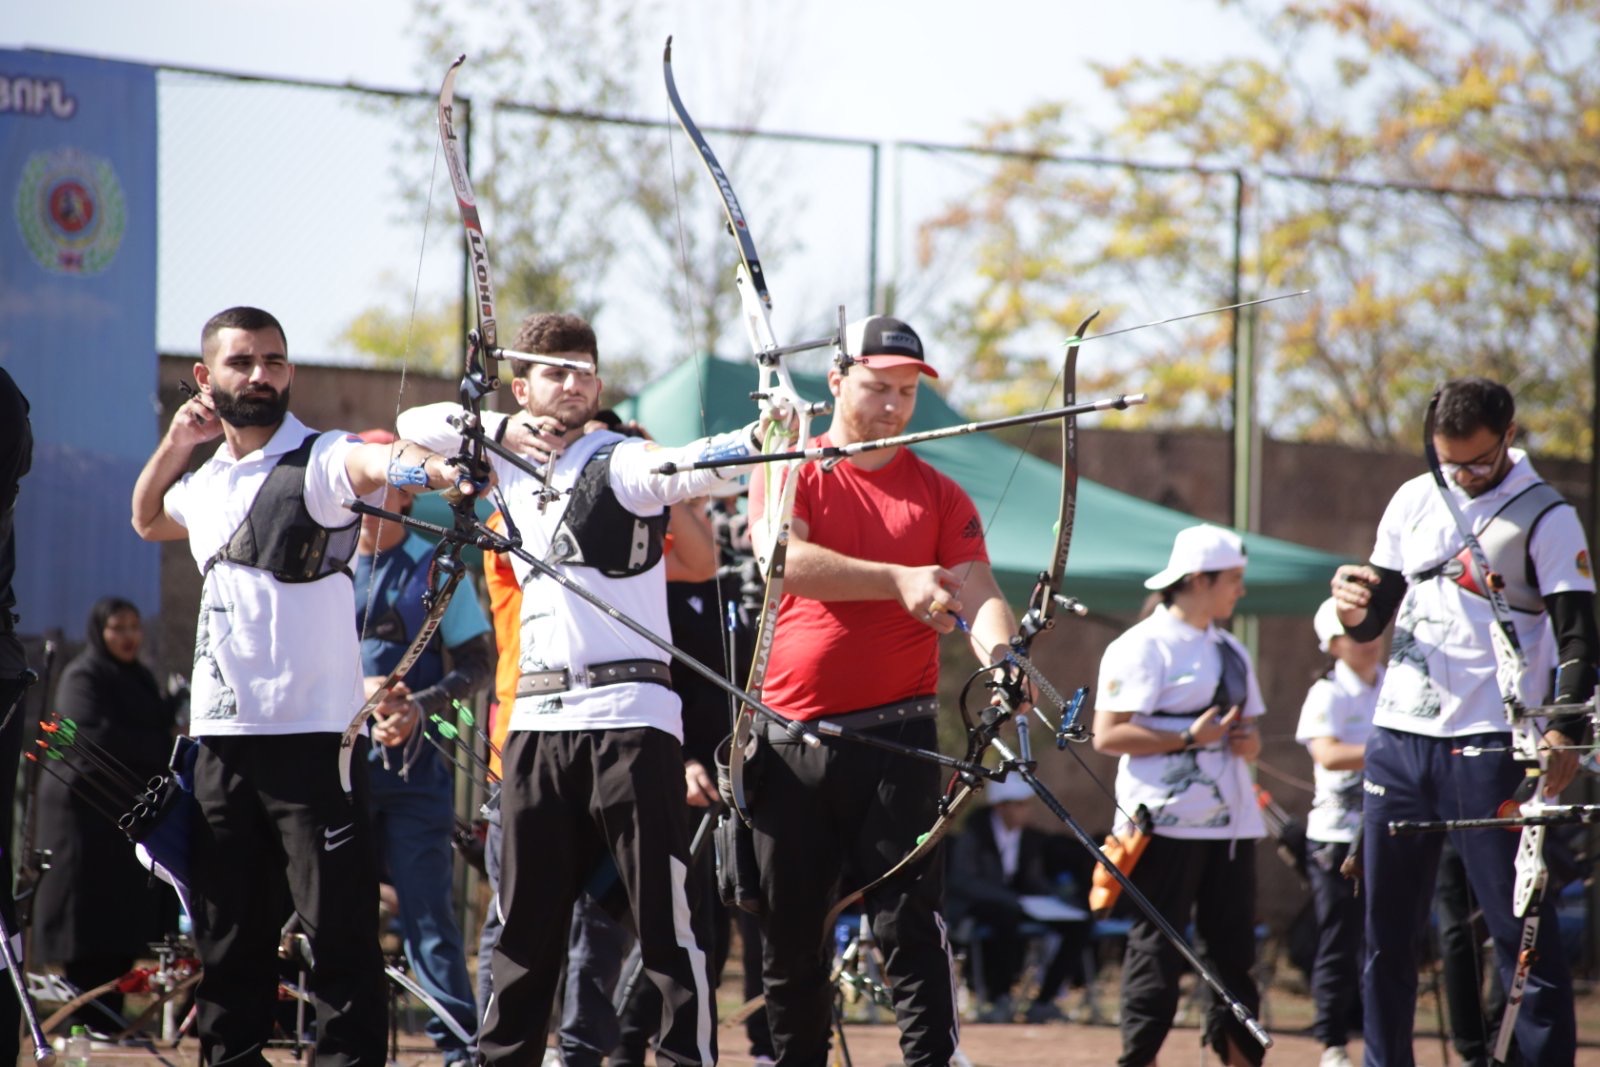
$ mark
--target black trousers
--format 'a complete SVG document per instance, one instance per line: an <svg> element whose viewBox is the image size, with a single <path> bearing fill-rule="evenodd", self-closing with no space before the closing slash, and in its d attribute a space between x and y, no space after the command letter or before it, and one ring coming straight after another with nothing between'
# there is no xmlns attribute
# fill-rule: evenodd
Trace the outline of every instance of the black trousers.
<svg viewBox="0 0 1600 1067"><path fill-rule="evenodd" d="M1505 989L1498 980L1485 981L1485 974L1494 972L1492 962L1485 960L1482 948L1486 935L1475 915L1477 909L1464 864L1447 835L1441 843L1433 907L1438 931L1441 969L1453 1046L1468 1066L1489 1063L1505 1008ZM1521 1064L1514 1039L1507 1063Z"/></svg>
<svg viewBox="0 0 1600 1067"><path fill-rule="evenodd" d="M754 840L766 910L764 972L768 1016L779 1067L820 1067L827 1059L831 1021L829 971L834 940L821 929L826 913L840 895L874 879L908 853L935 819L943 775L937 766L845 740L828 741L814 751L786 738L764 742L754 770ZM908 1067L941 1067L949 1062L958 1040L953 964L942 914L943 866L937 851L915 869L869 895L865 903L874 935L885 954L885 970L892 986L904 1060ZM924 720L880 728L874 733L921 747L937 747L935 722Z"/></svg>
<svg viewBox="0 0 1600 1067"><path fill-rule="evenodd" d="M715 851L708 838L690 868L691 903L704 917L709 935L710 985L714 990L720 987L731 944L731 928L736 921L741 935L743 959L743 1001L748 1001L762 994L761 934L758 920L750 913L724 906L715 887ZM660 1017L661 996L652 983L641 978L620 1014L621 1039L611 1058L612 1067L645 1067L649 1041L656 1036ZM751 1014L744 1024L752 1056L772 1056L772 1042L764 1008ZM709 809L688 808L692 836L699 831ZM709 839L710 827L703 828Z"/></svg>
<svg viewBox="0 0 1600 1067"><path fill-rule="evenodd" d="M317 1059L334 1065L385 1063L385 989L378 935L377 881L361 747L353 761L354 804L343 792L338 775L339 734L315 734L209 737L201 739L195 770L195 794L202 816L191 837L191 878L197 907L195 936L205 974L195 993L204 1064L266 1064L263 1047L271 1035L277 995L279 931L292 906L316 963L308 979L317 1017Z"/></svg>
<svg viewBox="0 0 1600 1067"><path fill-rule="evenodd" d="M1364 903L1357 895L1357 883L1338 871L1350 851L1350 844L1311 841L1308 867L1317 925L1317 947L1310 983L1316 1011L1312 1031L1324 1046L1344 1046L1359 1011Z"/></svg>
<svg viewBox="0 0 1600 1067"><path fill-rule="evenodd" d="M609 853L619 873L639 936L644 970L664 998L659 1061L685 1066L715 1063L714 999L708 987L705 932L691 908L687 880L688 840L685 830L683 760L678 741L651 727L630 729L510 733L504 752L505 773L502 796L503 864L497 907L504 923L492 959L493 989L480 1038L481 1060L496 1064L537 1064L542 1061L554 994L564 966L572 905L602 855Z"/></svg>
<svg viewBox="0 0 1600 1067"><path fill-rule="evenodd" d="M1130 880L1181 934L1193 919L1196 954L1253 1014L1259 1009L1259 995L1249 971L1254 963L1255 841L1179 839L1155 835L1134 870ZM1127 942L1123 971L1121 1030L1123 1050L1119 1065L1141 1067L1154 1061L1172 1025L1180 996L1179 981L1188 964L1150 918L1136 912ZM1263 1049L1208 990L1204 1039L1222 1055L1229 1038L1253 1063L1261 1063Z"/></svg>

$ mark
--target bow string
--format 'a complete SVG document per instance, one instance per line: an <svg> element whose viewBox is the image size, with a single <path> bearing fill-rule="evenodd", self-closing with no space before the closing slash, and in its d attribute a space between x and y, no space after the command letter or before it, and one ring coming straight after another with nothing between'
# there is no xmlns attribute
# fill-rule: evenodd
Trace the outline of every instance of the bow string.
<svg viewBox="0 0 1600 1067"><path fill-rule="evenodd" d="M487 247L472 185L454 128L453 105L455 79L466 57L463 53L452 64L444 77L438 97L437 120L440 140L466 236L469 267L473 282L476 329L469 333L463 374L458 391L465 413L460 452L451 462L464 470L476 485L487 480L488 465L481 432L474 436L468 430L480 427L483 401L498 388L495 301ZM407 649L379 685L356 712L340 741L340 779L347 796L352 791L351 766L354 745L371 715L418 660L434 636L466 569L461 557L463 546L474 538L476 526L475 497L452 489L444 495L452 513L453 530L463 538L444 538L435 550L424 600L425 615ZM427 729L427 723L418 723L417 729Z"/></svg>

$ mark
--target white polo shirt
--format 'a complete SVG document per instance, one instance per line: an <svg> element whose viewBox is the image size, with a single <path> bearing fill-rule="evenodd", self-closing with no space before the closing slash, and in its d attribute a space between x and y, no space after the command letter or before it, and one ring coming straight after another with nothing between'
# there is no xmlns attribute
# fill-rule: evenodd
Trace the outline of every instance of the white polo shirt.
<svg viewBox="0 0 1600 1067"><path fill-rule="evenodd" d="M1231 635L1212 625L1202 631L1174 616L1166 606L1162 606L1110 643L1101 661L1095 707L1111 712L1133 712L1131 722L1153 730L1179 733L1194 724L1194 718L1151 715L1152 711L1187 712L1208 708L1221 679L1222 657L1217 644L1227 641L1247 666L1247 695L1241 714L1247 718L1260 717L1266 710L1254 668L1246 649ZM1120 757L1115 790L1119 810L1115 821L1124 826L1122 812L1132 813L1139 804L1147 805L1159 836L1193 839L1260 838L1265 830L1246 761L1220 743L1202 749L1142 756Z"/></svg>
<svg viewBox="0 0 1600 1067"><path fill-rule="evenodd" d="M1348 744L1365 745L1372 731L1372 722L1381 682L1370 686L1343 661L1336 661L1331 672L1314 683L1305 698L1296 732L1296 740L1306 745L1315 738L1327 737ZM1307 836L1314 841L1350 843L1361 822L1363 772L1359 770L1333 770L1314 764L1314 796L1307 822Z"/></svg>
<svg viewBox="0 0 1600 1067"><path fill-rule="evenodd" d="M1488 601L1441 577L1409 584L1395 619L1388 668L1381 688L1374 720L1378 726L1426 736L1445 737L1508 730L1489 631L1495 620ZM1392 497L1379 526L1370 562L1410 577L1456 555L1465 543L1430 474L1423 474L1403 484ZM1542 518L1527 545L1542 596L1565 591L1594 592L1595 586L1583 531L1573 507L1557 507ZM1547 703L1557 653L1556 641L1547 615L1513 612L1514 624L1527 661L1520 696L1527 705ZM1539 478L1523 450L1511 449L1514 464L1499 486L1473 499L1451 483L1451 491L1476 536L1498 511Z"/></svg>
<svg viewBox="0 0 1600 1067"><path fill-rule="evenodd" d="M747 468L730 468L731 479L709 469L664 476L652 470L668 460L687 464L703 457L726 457L754 452L743 429L672 449L606 431L593 432L571 443L556 461L551 486L563 495L540 512L537 479L495 455L490 457L512 519L529 554L545 560L579 474L591 456L606 442L617 442L610 464L612 490L623 507L642 518L660 514L667 505L739 481ZM630 659L669 661L669 655L554 580L538 576L531 565L513 555L512 564L522 588L520 672L560 670ZM671 688L660 684L630 682L592 688L577 686L563 693L518 697L508 728L516 732L653 727L682 740L681 700ZM663 561L644 573L615 579L587 566L561 565L559 573L656 634L670 640ZM446 421L461 408L449 402L410 409L399 416L396 427L402 437L450 455L460 445L460 433ZM505 415L484 412L484 427L491 435Z"/></svg>
<svg viewBox="0 0 1600 1067"><path fill-rule="evenodd" d="M342 572L308 583L282 583L266 571L225 561L213 566L203 585L191 690L191 732L196 736L293 734L344 731L364 699L352 583ZM200 568L229 540L246 515L270 470L312 432L291 413L263 448L236 459L225 441L197 471L181 479L164 495L165 512L189 530L189 547ZM306 467L305 502L312 518L330 528L346 526L358 518L342 504L355 496L344 467L349 450L361 443L355 436L326 431L314 444ZM381 502L381 488L365 499L374 504Z"/></svg>

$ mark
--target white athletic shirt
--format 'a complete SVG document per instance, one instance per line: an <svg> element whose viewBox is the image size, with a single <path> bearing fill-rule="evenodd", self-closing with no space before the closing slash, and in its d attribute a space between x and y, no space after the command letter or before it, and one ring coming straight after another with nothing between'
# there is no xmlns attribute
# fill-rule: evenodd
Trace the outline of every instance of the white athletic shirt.
<svg viewBox="0 0 1600 1067"><path fill-rule="evenodd" d="M1196 712L1209 707L1221 677L1222 661L1217 642L1229 642L1248 668L1244 718L1260 717L1266 711L1254 668L1244 647L1231 635L1211 625L1202 631L1174 616L1166 606L1159 606L1149 617L1133 626L1109 645L1100 664L1096 708L1111 712L1133 712L1132 723L1154 730L1178 733L1193 725L1194 718L1150 715L1151 711ZM1228 751L1225 742L1202 749L1143 756L1120 757L1115 790L1118 806L1117 823L1125 824L1120 812L1132 813L1139 803L1150 809L1157 835L1193 839L1260 838L1265 830L1246 761Z"/></svg>
<svg viewBox="0 0 1600 1067"><path fill-rule="evenodd" d="M1315 738L1330 738L1343 743L1365 745L1372 731L1372 722L1381 682L1370 686L1343 661L1336 661L1329 675L1317 680L1307 693L1296 732L1296 740L1307 745ZM1307 836L1314 841L1350 843L1361 822L1363 772L1359 770L1332 770L1314 764L1315 793L1307 822Z"/></svg>
<svg viewBox="0 0 1600 1067"><path fill-rule="evenodd" d="M343 732L363 702L363 685L351 579L341 572L307 583L282 583L264 570L224 561L213 566L203 585L191 690L191 731L195 736ZM200 567L232 537L272 468L312 431L290 413L264 448L235 459L225 441L202 466L169 489L164 498L165 512L188 529L191 554ZM304 500L312 519L331 528L346 526L358 518L342 505L355 496L345 469L346 456L360 439L338 432L324 432L314 444L306 468ZM382 488L364 498L371 504L381 503Z"/></svg>
<svg viewBox="0 0 1600 1067"><path fill-rule="evenodd" d="M706 455L729 457L754 452L745 429L671 449L606 431L590 433L569 445L556 462L551 482L564 495L539 512L537 479L495 456L490 459L526 552L545 560L579 473L592 454L607 442L617 442L610 463L611 485L621 506L642 517L660 514L666 506L739 480L746 468L730 468L731 479L709 469L666 476L651 471L665 461L692 462ZM536 575L531 565L513 555L511 563L522 586L520 671L525 673L633 659L670 660L667 654L556 582ZM682 741L681 699L667 686L649 683L623 683L590 689L579 687L563 693L518 697L508 728L514 732L655 727ZM670 638L663 560L646 572L625 578L611 578L588 566L560 566L560 573L661 637ZM396 425L401 437L447 453L459 445L461 434L446 421L460 406L448 402L415 408L401 414ZM485 412L485 429L492 434L505 415Z"/></svg>
<svg viewBox="0 0 1600 1067"><path fill-rule="evenodd" d="M1453 580L1441 577L1410 583L1395 617L1389 665L1382 685L1374 721L1377 726L1426 736L1445 737L1508 730L1496 676L1496 663L1490 637L1493 615L1488 600L1460 588ZM1430 474L1423 474L1401 485L1391 500L1378 527L1371 563L1412 576L1456 555L1465 544ZM1559 506L1544 516L1527 544L1542 595L1568 591L1594 592L1595 586L1583 531L1573 508ZM1558 650L1547 614L1511 613L1528 665L1520 695L1526 704L1547 702ZM1498 487L1471 499L1451 482L1451 490L1475 534L1481 532L1497 510L1539 478L1522 450L1510 450L1514 465Z"/></svg>

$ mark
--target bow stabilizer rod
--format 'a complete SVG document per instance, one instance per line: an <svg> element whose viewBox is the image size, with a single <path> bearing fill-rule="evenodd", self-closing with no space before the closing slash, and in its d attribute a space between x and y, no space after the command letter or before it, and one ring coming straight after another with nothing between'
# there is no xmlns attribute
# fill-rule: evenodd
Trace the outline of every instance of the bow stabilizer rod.
<svg viewBox="0 0 1600 1067"><path fill-rule="evenodd" d="M688 464L665 463L655 469L655 473L667 475L689 471L782 462L825 460L824 469L830 469L839 461L854 455L881 449L915 444L1108 410L1122 410L1148 402L1147 393L1128 394L1041 411L963 424L843 445L831 445L722 460L700 461Z"/></svg>

